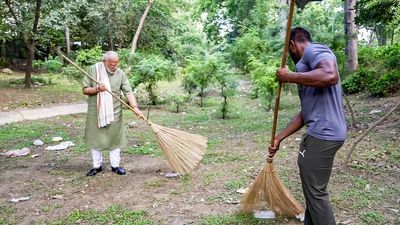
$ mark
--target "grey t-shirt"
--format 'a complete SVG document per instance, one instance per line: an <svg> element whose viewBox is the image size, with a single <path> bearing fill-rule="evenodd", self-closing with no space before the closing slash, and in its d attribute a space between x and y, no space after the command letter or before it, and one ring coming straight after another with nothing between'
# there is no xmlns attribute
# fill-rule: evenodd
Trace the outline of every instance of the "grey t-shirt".
<svg viewBox="0 0 400 225"><path fill-rule="evenodd" d="M307 126L307 133L312 136L323 140L338 141L346 140L347 130L342 101L342 92L340 78L339 81L336 85L320 88L301 85L298 85L299 95L301 102L301 106L304 124ZM313 43L307 46L301 59L296 65L296 72L307 72L315 69L318 63L324 60L333 60L337 65L335 54L326 46L321 44Z"/></svg>

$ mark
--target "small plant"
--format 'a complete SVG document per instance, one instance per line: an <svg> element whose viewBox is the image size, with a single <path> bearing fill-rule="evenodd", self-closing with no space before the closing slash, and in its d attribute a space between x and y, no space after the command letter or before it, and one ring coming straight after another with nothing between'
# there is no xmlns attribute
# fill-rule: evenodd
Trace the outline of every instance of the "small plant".
<svg viewBox="0 0 400 225"><path fill-rule="evenodd" d="M172 95L167 97L167 100L174 109L175 112L178 113L179 113L183 106L189 102L191 97L190 95Z"/></svg>
<svg viewBox="0 0 400 225"><path fill-rule="evenodd" d="M33 68L41 70L44 69L44 61L40 60L34 60L33 63Z"/></svg>
<svg viewBox="0 0 400 225"><path fill-rule="evenodd" d="M223 99L223 102L221 103L220 110L222 114L222 119L226 119L228 113L230 109L228 102L228 99L235 95L236 91L236 83L234 79L233 74L227 69L227 65L225 64L220 64L220 67L217 74L216 73L215 79L218 81L216 82L219 86L220 90L220 95Z"/></svg>
<svg viewBox="0 0 400 225"><path fill-rule="evenodd" d="M130 75L130 82L134 88L135 87L140 84L143 84L149 96L150 104L155 105L157 104L158 96L156 92L157 82L163 80L170 81L175 79L176 72L176 68L174 64L170 61L164 58L157 55L147 55L146 57L141 59L138 63L133 66L133 69Z"/></svg>
<svg viewBox="0 0 400 225"><path fill-rule="evenodd" d="M48 72L52 74L61 72L61 68L63 64L59 57L58 56L54 57L50 55L48 59L43 62L43 66L47 71Z"/></svg>
<svg viewBox="0 0 400 225"><path fill-rule="evenodd" d="M187 186L191 184L192 180L192 178L190 174L185 174L180 177L182 187L183 186Z"/></svg>
<svg viewBox="0 0 400 225"><path fill-rule="evenodd" d="M253 56L249 57L249 62L248 66L252 76L252 80L255 86L252 93L253 97L258 97L262 99L262 104L266 106L268 112L271 108L272 101L276 91L278 84L275 78L275 72L277 68L274 61L271 61L266 64L259 59Z"/></svg>

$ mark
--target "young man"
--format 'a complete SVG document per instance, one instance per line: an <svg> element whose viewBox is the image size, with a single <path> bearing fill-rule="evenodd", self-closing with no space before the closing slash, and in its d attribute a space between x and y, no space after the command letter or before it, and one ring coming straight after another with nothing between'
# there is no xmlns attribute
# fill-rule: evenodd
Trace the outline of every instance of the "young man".
<svg viewBox="0 0 400 225"><path fill-rule="evenodd" d="M89 68L89 74L101 84L99 86L86 75L83 81L83 94L88 95L88 108L86 120L85 139L87 147L91 149L92 153L93 167L87 174L87 176L93 176L102 171L102 163L103 161L102 150L110 150L110 162L112 171L120 175L124 175L126 173L124 168L120 166L120 148L126 145L125 129L122 119L122 104L109 93L105 90L109 90L118 96L123 91L135 113L138 117L143 117L142 113L139 109L134 95L132 94L132 90L128 79L123 71L118 68L119 58L117 52L109 51L104 54L102 62L97 63Z"/></svg>
<svg viewBox="0 0 400 225"><path fill-rule="evenodd" d="M276 153L282 140L294 133L306 125L307 129L306 134L304 134L300 145L298 160L303 191L306 202L306 207L304 225L332 225L336 224L328 193L326 189L328 184L332 169L335 153L343 144L346 138L347 130L342 102L342 92L335 54L326 46L321 44L313 43L309 32L303 28L298 27L292 29L290 41L290 54L293 60L296 64L296 72L289 71L288 67L278 69L276 73L278 80L283 83L294 83L298 84L299 94L301 105L301 110L289 124L275 137L274 146L269 146L269 151L272 156Z"/></svg>

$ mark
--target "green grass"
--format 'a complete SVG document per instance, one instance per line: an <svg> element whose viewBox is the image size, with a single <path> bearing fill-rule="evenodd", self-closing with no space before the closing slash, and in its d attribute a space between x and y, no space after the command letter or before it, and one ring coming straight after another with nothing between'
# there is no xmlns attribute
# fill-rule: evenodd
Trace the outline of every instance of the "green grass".
<svg viewBox="0 0 400 225"><path fill-rule="evenodd" d="M107 225L105 224L122 225L149 225L154 224L148 217L147 212L142 210L131 211L121 206L112 206L103 212L96 210L91 209L85 210L77 210L73 211L70 215L63 219L55 221L50 223L52 225L72 225L77 223Z"/></svg>
<svg viewBox="0 0 400 225"><path fill-rule="evenodd" d="M46 213L50 213L54 210L60 208L62 208L63 205L61 204L47 204L49 205L45 205L41 207L42 212Z"/></svg>
<svg viewBox="0 0 400 225"><path fill-rule="evenodd" d="M264 225L281 224L285 224L285 219L277 218L279 219L271 220L261 220L254 218L252 214L247 214L238 213L234 214L225 214L206 216L197 224L200 225Z"/></svg>
<svg viewBox="0 0 400 225"><path fill-rule="evenodd" d="M0 149L19 149L25 147L29 147L33 146L33 141L36 139L41 139L45 143L52 143L51 139L55 136L60 136L65 139L69 139L69 135L67 133L67 129L63 126L45 122L35 121L36 122L22 123L16 123L8 125L2 126L0 130L0 142L1 144Z"/></svg>
<svg viewBox="0 0 400 225"><path fill-rule="evenodd" d="M208 172L204 177L203 175L202 181L205 186L207 186L214 182L215 182L216 179L222 175L222 173L220 172Z"/></svg>
<svg viewBox="0 0 400 225"><path fill-rule="evenodd" d="M11 225L18 224L20 219L19 218L18 214L15 211L15 209L9 206L3 205L1 203L0 208L0 225Z"/></svg>
<svg viewBox="0 0 400 225"><path fill-rule="evenodd" d="M226 189L232 192L234 192L239 189L245 187L247 183L247 181L246 179L242 177L243 178L231 180L226 181L224 186L225 186Z"/></svg>
<svg viewBox="0 0 400 225"><path fill-rule="evenodd" d="M155 180L146 181L144 184L145 188L149 189L163 187L161 186L165 186L166 180L162 179L153 179Z"/></svg>
<svg viewBox="0 0 400 225"><path fill-rule="evenodd" d="M205 164L218 163L216 164L232 162L237 162L244 161L246 158L246 156L234 153L220 152L217 152L213 153L206 153L206 155L204 157L202 162Z"/></svg>
<svg viewBox="0 0 400 225"><path fill-rule="evenodd" d="M362 214L360 219L366 224L371 225L382 225L387 224L386 220L384 216L378 212L370 211L369 211Z"/></svg>
<svg viewBox="0 0 400 225"><path fill-rule="evenodd" d="M353 177L347 177L350 181L350 187L343 189L336 195L331 197L332 202L348 209L355 210L361 210L373 206L378 206L381 197L378 190L378 186L369 183L369 181L361 178ZM369 185L370 189L366 189L367 185Z"/></svg>

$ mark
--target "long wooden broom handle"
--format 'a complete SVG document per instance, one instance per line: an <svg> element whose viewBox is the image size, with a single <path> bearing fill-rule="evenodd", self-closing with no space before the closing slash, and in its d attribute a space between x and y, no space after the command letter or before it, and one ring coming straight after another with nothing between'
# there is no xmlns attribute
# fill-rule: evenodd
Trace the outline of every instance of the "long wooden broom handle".
<svg viewBox="0 0 400 225"><path fill-rule="evenodd" d="M58 49L56 49L57 53L61 56L72 65L75 67L90 78L93 81L97 84L100 85L100 83L88 73L84 70L78 65L66 56ZM105 90L118 100L126 106L131 110L134 112L134 109L128 104L115 94L111 91L107 89ZM143 116L144 117L140 117L145 121L150 125L151 125L151 123L148 119Z"/></svg>
<svg viewBox="0 0 400 225"><path fill-rule="evenodd" d="M287 54L288 53L290 37L292 22L294 11L295 0L291 0L290 5L288 18L287 23L285 41L281 64L281 68L284 68L286 64ZM279 81L278 86L277 95L275 100L274 115L273 124L272 128L271 141L270 145L273 146L276 133L277 123L278 114L280 102L281 91L282 87L282 83L280 82Z"/></svg>

